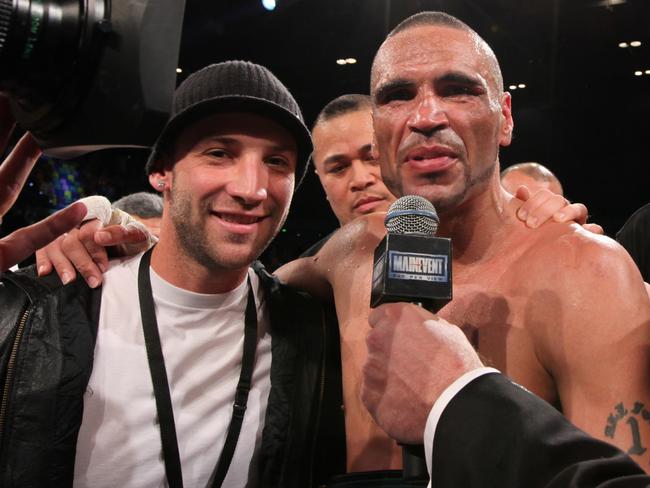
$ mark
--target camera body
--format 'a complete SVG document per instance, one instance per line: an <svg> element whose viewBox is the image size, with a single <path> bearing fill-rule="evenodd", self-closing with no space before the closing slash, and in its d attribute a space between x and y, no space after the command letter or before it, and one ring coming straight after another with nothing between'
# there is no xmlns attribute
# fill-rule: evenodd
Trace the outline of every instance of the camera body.
<svg viewBox="0 0 650 488"><path fill-rule="evenodd" d="M60 158L75 157L92 151L114 147L150 147L155 141L169 114L176 82L176 72L185 5L184 0L1 0L0 17L9 18L5 32L0 32L0 91L8 95L14 116L22 128L31 132L46 154Z"/></svg>

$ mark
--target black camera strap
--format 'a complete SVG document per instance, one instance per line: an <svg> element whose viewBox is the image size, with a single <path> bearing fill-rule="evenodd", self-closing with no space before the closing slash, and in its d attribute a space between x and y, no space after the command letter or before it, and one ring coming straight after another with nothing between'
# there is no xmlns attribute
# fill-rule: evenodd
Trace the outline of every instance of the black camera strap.
<svg viewBox="0 0 650 488"><path fill-rule="evenodd" d="M163 357L155 311L149 271L152 248L143 255L140 263L138 275L138 288L145 343L154 392L159 423L166 476L169 488L183 488L181 465L168 380ZM244 347L241 372L235 395L232 416L222 451L207 486L213 488L220 488L231 463L239 436L247 404L255 358L257 331L257 314L252 286L248 278L248 296L245 317Z"/></svg>

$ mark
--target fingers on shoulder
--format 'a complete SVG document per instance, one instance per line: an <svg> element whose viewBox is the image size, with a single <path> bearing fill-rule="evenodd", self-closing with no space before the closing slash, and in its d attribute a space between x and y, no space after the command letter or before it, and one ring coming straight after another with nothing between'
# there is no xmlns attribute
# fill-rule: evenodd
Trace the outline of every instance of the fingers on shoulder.
<svg viewBox="0 0 650 488"><path fill-rule="evenodd" d="M553 219L557 222L567 222L574 221L581 225L585 224L588 217L588 211L586 206L581 203L567 203L566 205L558 209L553 215Z"/></svg>
<svg viewBox="0 0 650 488"><path fill-rule="evenodd" d="M584 229L595 234L601 235L605 235L605 233L603 227L598 224L594 223L587 223L583 224Z"/></svg>
<svg viewBox="0 0 650 488"><path fill-rule="evenodd" d="M102 271L99 264L106 270L107 259L105 249L95 244L91 236L81 241L79 232L72 232L65 236L61 244L62 251L70 265L77 269L88 283L93 287L97 286L101 280Z"/></svg>
<svg viewBox="0 0 650 488"><path fill-rule="evenodd" d="M522 205L518 212L518 216L525 221L527 226L533 228L538 226L550 219L555 217L556 213L564 209L569 205L567 200L562 196L543 189L536 193Z"/></svg>
<svg viewBox="0 0 650 488"><path fill-rule="evenodd" d="M46 269L41 273L40 265L43 265L54 269L64 284L68 283L76 278L76 273L74 267L62 249L62 244L67 236L64 234L56 239L39 251L40 254L39 274L46 274Z"/></svg>

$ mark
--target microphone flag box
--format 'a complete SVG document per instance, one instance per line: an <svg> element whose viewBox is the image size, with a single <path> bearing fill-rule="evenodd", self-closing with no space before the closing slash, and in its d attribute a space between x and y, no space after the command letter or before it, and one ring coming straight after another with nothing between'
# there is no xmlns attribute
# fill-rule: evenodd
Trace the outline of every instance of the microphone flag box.
<svg viewBox="0 0 650 488"><path fill-rule="evenodd" d="M388 233L375 250L371 297L371 307L375 307L383 303L398 302L419 302L425 309L436 312L452 299L451 246L451 239L410 234L398 234Z"/></svg>

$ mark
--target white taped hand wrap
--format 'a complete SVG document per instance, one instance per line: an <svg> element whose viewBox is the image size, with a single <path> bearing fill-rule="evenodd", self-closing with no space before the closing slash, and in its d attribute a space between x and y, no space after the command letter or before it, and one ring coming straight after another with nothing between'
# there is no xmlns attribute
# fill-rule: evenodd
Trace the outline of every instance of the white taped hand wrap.
<svg viewBox="0 0 650 488"><path fill-rule="evenodd" d="M150 233L147 227L129 214L119 209L112 208L109 200L102 196L91 196L78 200L86 205L87 211L84 221L96 219L100 221L103 226L116 225L120 225L128 230L134 228L143 232L147 237L146 243L126 244L124 246L127 256L142 251L144 246L148 249L152 247L159 239Z"/></svg>
<svg viewBox="0 0 650 488"><path fill-rule="evenodd" d="M82 221L97 219L105 226L109 224L111 218L112 210L110 201L106 198L102 196L89 196L78 201L83 202L87 209L86 215Z"/></svg>

